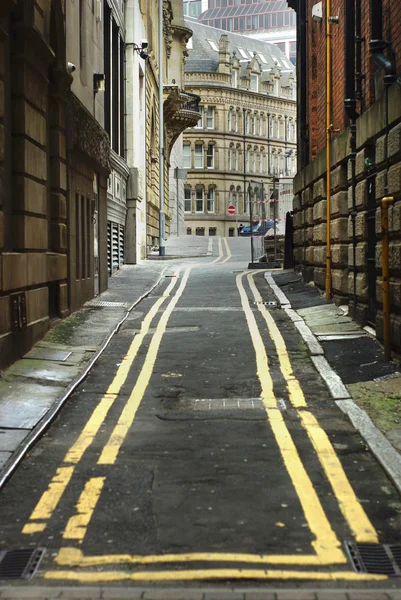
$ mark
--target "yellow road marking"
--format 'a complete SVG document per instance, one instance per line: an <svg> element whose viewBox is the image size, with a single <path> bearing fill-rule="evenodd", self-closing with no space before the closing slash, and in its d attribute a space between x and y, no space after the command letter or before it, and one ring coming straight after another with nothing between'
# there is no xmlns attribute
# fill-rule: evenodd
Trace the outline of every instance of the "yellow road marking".
<svg viewBox="0 0 401 600"><path fill-rule="evenodd" d="M262 398L270 424L285 465L296 491L310 530L316 537L312 544L317 554L327 556L333 565L336 562L347 562L341 549L340 544L324 512L316 492L310 479L307 474L281 413L278 409L274 395L272 378L270 374L266 350L242 282L244 273L237 276L236 281L255 352L257 367L257 372L262 388Z"/></svg>
<svg viewBox="0 0 401 600"><path fill-rule="evenodd" d="M188 280L191 268L187 268L185 272L179 288L163 313L152 339L142 368L135 385L115 427L98 461L98 464L114 464L121 446L132 424L139 406L150 380L154 367L160 345L169 319L174 309L184 290Z"/></svg>
<svg viewBox="0 0 401 600"><path fill-rule="evenodd" d="M60 566L79 567L87 567L113 565L128 564L146 565L164 563L201 562L236 562L256 564L261 564L309 566L326 565L331 564L329 557L320 557L316 555L269 555L238 553L218 553L214 552L204 553L197 552L193 553L155 555L132 555L124 554L118 555L84 556L82 551L78 549L68 547L60 549L54 561Z"/></svg>
<svg viewBox="0 0 401 600"><path fill-rule="evenodd" d="M227 256L224 260L223 260L219 263L222 264L226 262L232 257L232 253L229 247L228 242L226 238L224 238L224 243L226 248Z"/></svg>
<svg viewBox="0 0 401 600"><path fill-rule="evenodd" d="M77 514L72 516L69 520L63 535L63 539L72 539L83 540L85 534L103 487L105 479L105 477L99 477L93 478L86 482L84 489L77 503Z"/></svg>
<svg viewBox="0 0 401 600"><path fill-rule="evenodd" d="M213 260L210 264L215 264L220 261L223 256L223 251L221 238L219 236L218 242L219 252L219 256Z"/></svg>
<svg viewBox="0 0 401 600"><path fill-rule="evenodd" d="M44 520L49 519L56 507L62 495L72 476L74 468L72 467L62 467L57 469L56 475L52 479L46 492L42 496L30 517L31 520ZM31 528L24 526L22 533L30 534L35 532Z"/></svg>
<svg viewBox="0 0 401 600"><path fill-rule="evenodd" d="M175 581L217 579L228 579L295 580L331 580L336 581L340 580L355 581L386 581L388 577L384 575L362 574L345 571L319 572L280 570L244 569L201 569L203 570L163 571L136 572L132 573L117 571L93 572L59 571L45 572L44 577L49 580L60 580L79 581L83 583L91 583L115 581Z"/></svg>
<svg viewBox="0 0 401 600"><path fill-rule="evenodd" d="M163 295L153 305L143 320L140 331L135 337L129 349L106 392L92 414L77 440L69 450L66 455L63 462L77 464L81 459L86 450L92 442L126 380L127 376L145 336L149 331L150 326L159 309L171 293L177 282L176 276L170 282ZM47 489L42 495L31 515L29 520L48 520L51 516L57 505L73 474L74 467L62 467L57 470L56 474L52 479ZM46 529L46 524L39 525L28 523L23 528L22 533L31 534ZM180 272L177 268L175 276Z"/></svg>
<svg viewBox="0 0 401 600"><path fill-rule="evenodd" d="M378 543L378 535L358 500L351 486L340 461L327 435L321 427L315 417L307 410L300 410L299 414L302 424L311 440L325 473L330 483L341 510L358 542L373 543ZM255 272L247 276L249 284L258 307L267 325L269 333L275 345L279 360L280 369L286 382L290 399L294 407L298 408L307 406L303 392L299 383L294 374L284 339L276 323L270 313L262 303L262 299L253 279Z"/></svg>

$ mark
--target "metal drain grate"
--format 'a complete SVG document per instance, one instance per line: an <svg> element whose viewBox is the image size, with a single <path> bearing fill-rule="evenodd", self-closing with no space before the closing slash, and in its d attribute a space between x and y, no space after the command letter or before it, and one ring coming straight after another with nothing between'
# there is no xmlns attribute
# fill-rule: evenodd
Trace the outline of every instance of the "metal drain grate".
<svg viewBox="0 0 401 600"><path fill-rule="evenodd" d="M93 300L86 303L86 307L87 306L106 307L107 308L127 307L127 303L121 302L102 301L98 300Z"/></svg>
<svg viewBox="0 0 401 600"><path fill-rule="evenodd" d="M31 579L35 573L45 553L45 548L38 548L34 550L28 549L9 551L0 551L0 580L17 579Z"/></svg>
<svg viewBox="0 0 401 600"><path fill-rule="evenodd" d="M263 305L272 307L277 308L277 301L255 301L254 304L261 304Z"/></svg>
<svg viewBox="0 0 401 600"><path fill-rule="evenodd" d="M401 545L393 544L365 544L346 541L345 547L351 561L356 572L360 573L381 574L389 576L401 576Z"/></svg>
<svg viewBox="0 0 401 600"><path fill-rule="evenodd" d="M246 410L265 410L261 398L251 398L247 399L239 398L223 398L219 399L185 399L180 401L180 408L187 410L204 411L215 410L219 411Z"/></svg>

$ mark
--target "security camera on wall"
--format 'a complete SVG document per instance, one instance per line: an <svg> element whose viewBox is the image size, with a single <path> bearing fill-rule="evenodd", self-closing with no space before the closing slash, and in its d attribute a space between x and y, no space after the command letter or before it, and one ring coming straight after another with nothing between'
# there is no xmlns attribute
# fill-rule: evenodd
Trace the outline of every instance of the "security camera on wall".
<svg viewBox="0 0 401 600"><path fill-rule="evenodd" d="M141 48L144 49L148 48L148 42L145 38L145 40L142 40L141 43Z"/></svg>
<svg viewBox="0 0 401 600"><path fill-rule="evenodd" d="M312 6L312 18L314 21L321 22L323 18L323 15L322 2L318 2L318 3Z"/></svg>

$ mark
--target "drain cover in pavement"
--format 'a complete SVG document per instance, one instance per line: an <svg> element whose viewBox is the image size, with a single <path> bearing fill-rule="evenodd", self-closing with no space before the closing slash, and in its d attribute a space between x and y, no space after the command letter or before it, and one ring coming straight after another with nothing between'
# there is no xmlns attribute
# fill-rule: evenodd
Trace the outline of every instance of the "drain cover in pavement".
<svg viewBox="0 0 401 600"><path fill-rule="evenodd" d="M361 573L381 574L389 576L401 576L401 545L393 544L367 544L351 542L345 542L345 547L356 572Z"/></svg>
<svg viewBox="0 0 401 600"><path fill-rule="evenodd" d="M9 551L0 551L0 580L15 579L31 579L35 573L45 553L45 548L39 548L34 550L28 549Z"/></svg>
<svg viewBox="0 0 401 600"><path fill-rule="evenodd" d="M120 302L103 301L97 300L93 300L91 301L86 303L86 306L92 306L109 308L126 307L128 303Z"/></svg>
<svg viewBox="0 0 401 600"><path fill-rule="evenodd" d="M67 358L73 353L70 351L64 351L56 350L49 348L39 347L35 347L31 351L23 357L29 359L50 360L48 361L63 362L67 360Z"/></svg>

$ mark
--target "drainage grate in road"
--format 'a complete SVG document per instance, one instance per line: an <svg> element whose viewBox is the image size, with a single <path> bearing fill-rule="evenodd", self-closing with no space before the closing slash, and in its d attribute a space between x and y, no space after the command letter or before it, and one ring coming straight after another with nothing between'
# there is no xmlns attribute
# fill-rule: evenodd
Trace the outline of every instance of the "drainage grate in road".
<svg viewBox="0 0 401 600"><path fill-rule="evenodd" d="M401 576L401 545L393 544L366 544L347 541L345 545L346 550L356 572L361 573L381 574L389 576Z"/></svg>
<svg viewBox="0 0 401 600"><path fill-rule="evenodd" d="M86 306L88 306L103 307L108 308L127 307L127 303L121 302L102 301L98 300L93 300L86 303Z"/></svg>
<svg viewBox="0 0 401 600"><path fill-rule="evenodd" d="M217 410L215 411L250 410L260 410L264 411L264 407L261 398L221 398L219 399L189 399L180 401L180 408L187 410L204 411Z"/></svg>
<svg viewBox="0 0 401 600"><path fill-rule="evenodd" d="M38 548L34 550L30 549L7 551L0 551L0 580L17 579L31 579L35 573L45 553L45 548Z"/></svg>
<svg viewBox="0 0 401 600"><path fill-rule="evenodd" d="M24 358L30 359L49 360L49 361L62 362L66 361L67 359L72 353L71 351L64 351L54 350L50 348L36 347L31 350Z"/></svg>
<svg viewBox="0 0 401 600"><path fill-rule="evenodd" d="M277 301L255 301L254 304L261 304L267 306L276 308L277 306Z"/></svg>

